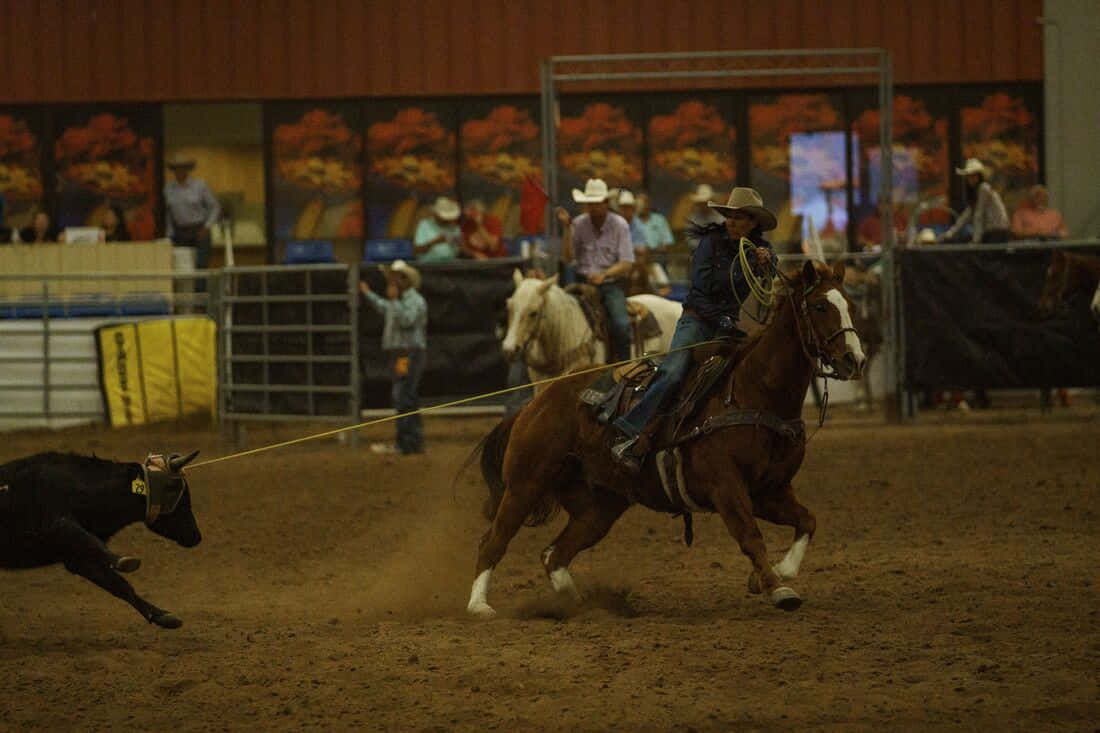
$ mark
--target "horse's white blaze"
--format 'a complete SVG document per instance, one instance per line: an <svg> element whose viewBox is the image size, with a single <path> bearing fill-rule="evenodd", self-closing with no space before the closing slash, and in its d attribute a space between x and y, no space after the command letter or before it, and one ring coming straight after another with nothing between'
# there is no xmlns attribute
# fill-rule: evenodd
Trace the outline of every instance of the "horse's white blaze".
<svg viewBox="0 0 1100 733"><path fill-rule="evenodd" d="M839 312L841 321L841 327L846 329L854 329L847 302L841 293L835 289L831 289L826 293L827 298ZM859 362L866 361L859 338L853 330L844 332L845 344L848 349Z"/></svg>
<svg viewBox="0 0 1100 733"><path fill-rule="evenodd" d="M558 593L567 593L571 595L575 598L579 597L579 593L569 572L566 568L562 567L556 569L549 574L550 579L553 589Z"/></svg>
<svg viewBox="0 0 1100 733"><path fill-rule="evenodd" d="M789 549L782 561L773 567L774 572L779 576L781 580L789 580L795 578L798 573L808 547L809 535L803 535L796 540Z"/></svg>
<svg viewBox="0 0 1100 733"><path fill-rule="evenodd" d="M1091 302L1090 308L1094 317L1100 320L1100 282L1098 285Z"/></svg>
<svg viewBox="0 0 1100 733"><path fill-rule="evenodd" d="M477 615L490 615L494 612L487 602L487 597L492 569L487 569L478 575L473 584L467 609L469 613Z"/></svg>

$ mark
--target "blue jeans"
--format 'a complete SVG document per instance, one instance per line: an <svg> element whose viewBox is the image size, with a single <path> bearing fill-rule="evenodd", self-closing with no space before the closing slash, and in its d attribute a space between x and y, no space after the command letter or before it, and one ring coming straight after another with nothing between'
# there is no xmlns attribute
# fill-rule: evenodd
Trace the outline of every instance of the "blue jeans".
<svg viewBox="0 0 1100 733"><path fill-rule="evenodd" d="M637 437L643 429L666 404L683 381L691 367L693 357L691 350L683 350L666 355L658 368L657 373L642 397L628 413L616 419L614 425L629 437ZM670 347L672 349L714 339L715 328L692 314L685 312L678 321Z"/></svg>
<svg viewBox="0 0 1100 733"><path fill-rule="evenodd" d="M425 351L420 349L406 353L391 354L392 396L394 407L399 414L414 411L420 408L418 388L425 364ZM423 432L420 414L402 417L396 419L396 444L402 453L418 453L423 451ZM402 359L407 359L407 364L402 368Z"/></svg>
<svg viewBox="0 0 1100 733"><path fill-rule="evenodd" d="M610 356L609 361L622 361L630 358L631 336L630 320L627 310L625 292L619 283L604 283L597 285L602 302L608 316L608 322L610 346Z"/></svg>

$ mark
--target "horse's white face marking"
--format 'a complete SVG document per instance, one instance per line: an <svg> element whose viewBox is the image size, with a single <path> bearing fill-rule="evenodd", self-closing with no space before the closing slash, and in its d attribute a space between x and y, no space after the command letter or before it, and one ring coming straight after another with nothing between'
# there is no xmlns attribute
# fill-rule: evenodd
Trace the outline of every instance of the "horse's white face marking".
<svg viewBox="0 0 1100 733"><path fill-rule="evenodd" d="M1090 308L1093 315L1097 320L1100 320L1100 282L1098 285L1091 302Z"/></svg>
<svg viewBox="0 0 1100 733"><path fill-rule="evenodd" d="M510 355L516 352L530 337L538 319L539 308L543 305L545 290L542 286L544 281L528 278L518 284L513 295L509 300L509 321L505 337L502 343L502 348L505 354Z"/></svg>
<svg viewBox="0 0 1100 733"><path fill-rule="evenodd" d="M860 364L865 363L865 356L859 339L854 329L847 302L843 295L835 288L831 288L826 294L828 301L838 310L842 328L854 330L844 332L845 345Z"/></svg>
<svg viewBox="0 0 1100 733"><path fill-rule="evenodd" d="M809 535L803 535L795 541L789 549L782 561L773 567L774 572L779 576L781 580L789 580L796 577L808 547L809 539Z"/></svg>

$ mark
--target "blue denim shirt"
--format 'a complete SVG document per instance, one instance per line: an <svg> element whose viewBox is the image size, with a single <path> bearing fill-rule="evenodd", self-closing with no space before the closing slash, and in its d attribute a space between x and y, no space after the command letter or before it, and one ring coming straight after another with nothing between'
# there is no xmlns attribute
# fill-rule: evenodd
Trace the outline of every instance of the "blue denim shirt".
<svg viewBox="0 0 1100 733"><path fill-rule="evenodd" d="M738 243L730 240L723 225L709 227L702 235L698 247L693 251L691 271L691 287L684 303L685 308L693 310L701 318L713 325L720 315L727 315L736 323L740 307L739 299L744 300L749 294L749 287L742 270L738 249ZM771 251L773 264L777 261L771 244L765 240L759 231L753 231L748 238L758 247L764 247ZM732 268L733 284L737 292L736 298L730 286Z"/></svg>

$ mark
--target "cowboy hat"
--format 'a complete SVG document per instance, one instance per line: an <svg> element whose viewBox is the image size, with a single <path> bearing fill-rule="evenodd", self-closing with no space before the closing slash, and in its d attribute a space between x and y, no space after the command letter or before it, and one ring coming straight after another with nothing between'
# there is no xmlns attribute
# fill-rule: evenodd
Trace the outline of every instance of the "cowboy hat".
<svg viewBox="0 0 1100 733"><path fill-rule="evenodd" d="M937 236L934 230L926 227L920 230L917 239L918 243L923 244L935 244L937 241Z"/></svg>
<svg viewBox="0 0 1100 733"><path fill-rule="evenodd" d="M400 274L408 278L413 288L419 290L421 283L421 276L417 269L409 265L403 259L398 259L389 265L379 265L386 277L392 274Z"/></svg>
<svg viewBox="0 0 1100 733"><path fill-rule="evenodd" d="M746 187L736 187L732 191L726 205L709 203L708 206L728 218L734 211L743 211L752 215L756 220L762 231L769 231L775 229L777 225L777 220L775 214L763 206L762 196L754 189Z"/></svg>
<svg viewBox="0 0 1100 733"><path fill-rule="evenodd" d="M699 184L691 196L691 200L696 203L710 202L714 198L715 193L712 187L707 184Z"/></svg>
<svg viewBox="0 0 1100 733"><path fill-rule="evenodd" d="M584 190L572 189L572 196L575 202L580 203L600 203L605 201L614 193L602 179L594 178L586 181Z"/></svg>
<svg viewBox="0 0 1100 733"><path fill-rule="evenodd" d="M191 156L181 153L175 153L166 163L166 167L173 168L190 168L196 165L195 159Z"/></svg>
<svg viewBox="0 0 1100 733"><path fill-rule="evenodd" d="M962 168L955 168L956 174L963 176L974 174L979 174L984 178L988 177L989 173L989 169L977 158L969 158Z"/></svg>
<svg viewBox="0 0 1100 733"><path fill-rule="evenodd" d="M637 202L635 196L628 190L622 190L619 194L616 202L618 206L636 206Z"/></svg>
<svg viewBox="0 0 1100 733"><path fill-rule="evenodd" d="M457 220L461 214L461 210L457 202L445 196L440 196L435 200L432 210L434 215L440 219L446 221Z"/></svg>

